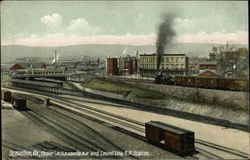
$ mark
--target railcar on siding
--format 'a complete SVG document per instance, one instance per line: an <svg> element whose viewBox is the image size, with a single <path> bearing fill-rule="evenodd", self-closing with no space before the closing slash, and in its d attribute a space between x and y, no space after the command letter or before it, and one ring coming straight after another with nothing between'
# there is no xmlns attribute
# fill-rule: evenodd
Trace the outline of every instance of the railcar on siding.
<svg viewBox="0 0 250 160"><path fill-rule="evenodd" d="M195 150L194 139L194 132L181 128L171 125L167 124L157 121L151 121L145 124L145 131L147 140L151 143L162 145L167 149L172 151L180 155L191 155L193 154Z"/></svg>

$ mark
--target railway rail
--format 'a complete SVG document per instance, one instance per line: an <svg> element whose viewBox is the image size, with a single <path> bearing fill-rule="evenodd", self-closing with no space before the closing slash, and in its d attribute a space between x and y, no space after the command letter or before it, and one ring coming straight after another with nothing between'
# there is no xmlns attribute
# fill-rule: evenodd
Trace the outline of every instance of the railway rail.
<svg viewBox="0 0 250 160"><path fill-rule="evenodd" d="M142 137L145 135L144 128L144 123L124 117L117 115L98 109L84 105L80 105L69 100L66 100L57 96L55 96L52 98L50 97L57 105L70 106L70 108L66 109L62 112L62 108L58 107L48 107L48 110L52 110L56 113L61 114L61 116L65 117L67 116L66 112L70 112L73 114L71 115L76 114L77 110L82 112L78 115L85 115L86 118L94 119L97 121L101 121L102 124L105 124L114 128L114 126L135 131L139 133L139 137L143 140L147 140L146 139ZM237 150L218 145L213 143L198 139L195 139L195 145L197 145L200 147L196 147L196 151L197 151L202 155L208 158L217 159L223 159L224 155L233 155L234 157L243 158L247 158L248 154ZM216 154L212 151L209 150L218 150L222 153L220 154ZM77 109L72 112L71 108L72 109ZM29 96L25 98L29 98L32 96ZM193 156L197 158L197 155ZM206 149L209 148L211 149Z"/></svg>
<svg viewBox="0 0 250 160"><path fill-rule="evenodd" d="M53 133L54 134L56 133L58 137L65 141L72 146L75 146L76 151L90 151L94 152L101 151L108 151L112 150L123 151L122 149L100 134L92 128L84 123L72 117L55 110L47 108L46 109L42 108L42 109L35 105L37 103L29 102L31 104L28 108L32 110L28 112L23 112L24 115L31 119L35 121L38 121L44 125L42 126L46 125ZM92 157L95 158L102 158L100 157ZM110 158L115 158L111 156ZM93 137L94 138L89 138L89 137ZM49 147L45 147L45 149L47 148ZM39 146L42 148L44 147ZM115 157L118 158L120 157Z"/></svg>

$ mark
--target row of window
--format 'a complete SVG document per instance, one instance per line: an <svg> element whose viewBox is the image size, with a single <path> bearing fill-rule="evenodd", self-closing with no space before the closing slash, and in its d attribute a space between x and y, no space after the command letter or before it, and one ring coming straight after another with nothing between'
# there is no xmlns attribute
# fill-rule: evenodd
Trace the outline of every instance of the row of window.
<svg viewBox="0 0 250 160"><path fill-rule="evenodd" d="M183 68L184 68L184 64L168 64L164 65L160 65L160 67L170 68L170 67L174 68L172 67ZM141 64L141 67L144 68L154 68L157 67L153 64Z"/></svg>
<svg viewBox="0 0 250 160"><path fill-rule="evenodd" d="M163 57L161 62L163 63L166 62L184 62L184 57ZM156 57L151 57L149 58L141 58L141 62L148 63L155 63L156 61Z"/></svg>
<svg viewBox="0 0 250 160"><path fill-rule="evenodd" d="M65 72L61 71L35 71L31 72L33 71L28 71L27 74L39 74L37 75L42 74L62 74Z"/></svg>

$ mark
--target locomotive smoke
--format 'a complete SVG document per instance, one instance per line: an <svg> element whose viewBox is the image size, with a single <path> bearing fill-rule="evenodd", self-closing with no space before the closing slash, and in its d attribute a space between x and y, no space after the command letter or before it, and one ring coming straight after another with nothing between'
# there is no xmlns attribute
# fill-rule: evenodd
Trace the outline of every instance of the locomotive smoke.
<svg viewBox="0 0 250 160"><path fill-rule="evenodd" d="M156 45L157 49L157 72L159 72L160 62L161 64L162 55L164 54L166 47L167 47L171 44L173 39L176 35L176 33L173 27L174 21L173 23L174 17L172 14L166 14L164 15L163 16L163 20L161 24L159 25L158 30Z"/></svg>

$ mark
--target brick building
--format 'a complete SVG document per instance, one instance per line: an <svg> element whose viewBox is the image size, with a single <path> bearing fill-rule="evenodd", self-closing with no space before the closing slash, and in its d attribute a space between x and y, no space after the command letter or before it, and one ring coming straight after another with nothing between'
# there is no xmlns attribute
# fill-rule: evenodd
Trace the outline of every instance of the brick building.
<svg viewBox="0 0 250 160"><path fill-rule="evenodd" d="M118 59L116 58L107 58L107 74L110 75L118 75L118 66L117 68L118 63Z"/></svg>
<svg viewBox="0 0 250 160"><path fill-rule="evenodd" d="M118 60L118 74L121 75L129 74L133 74L137 73L137 58L135 57L126 56L124 57L119 57Z"/></svg>

